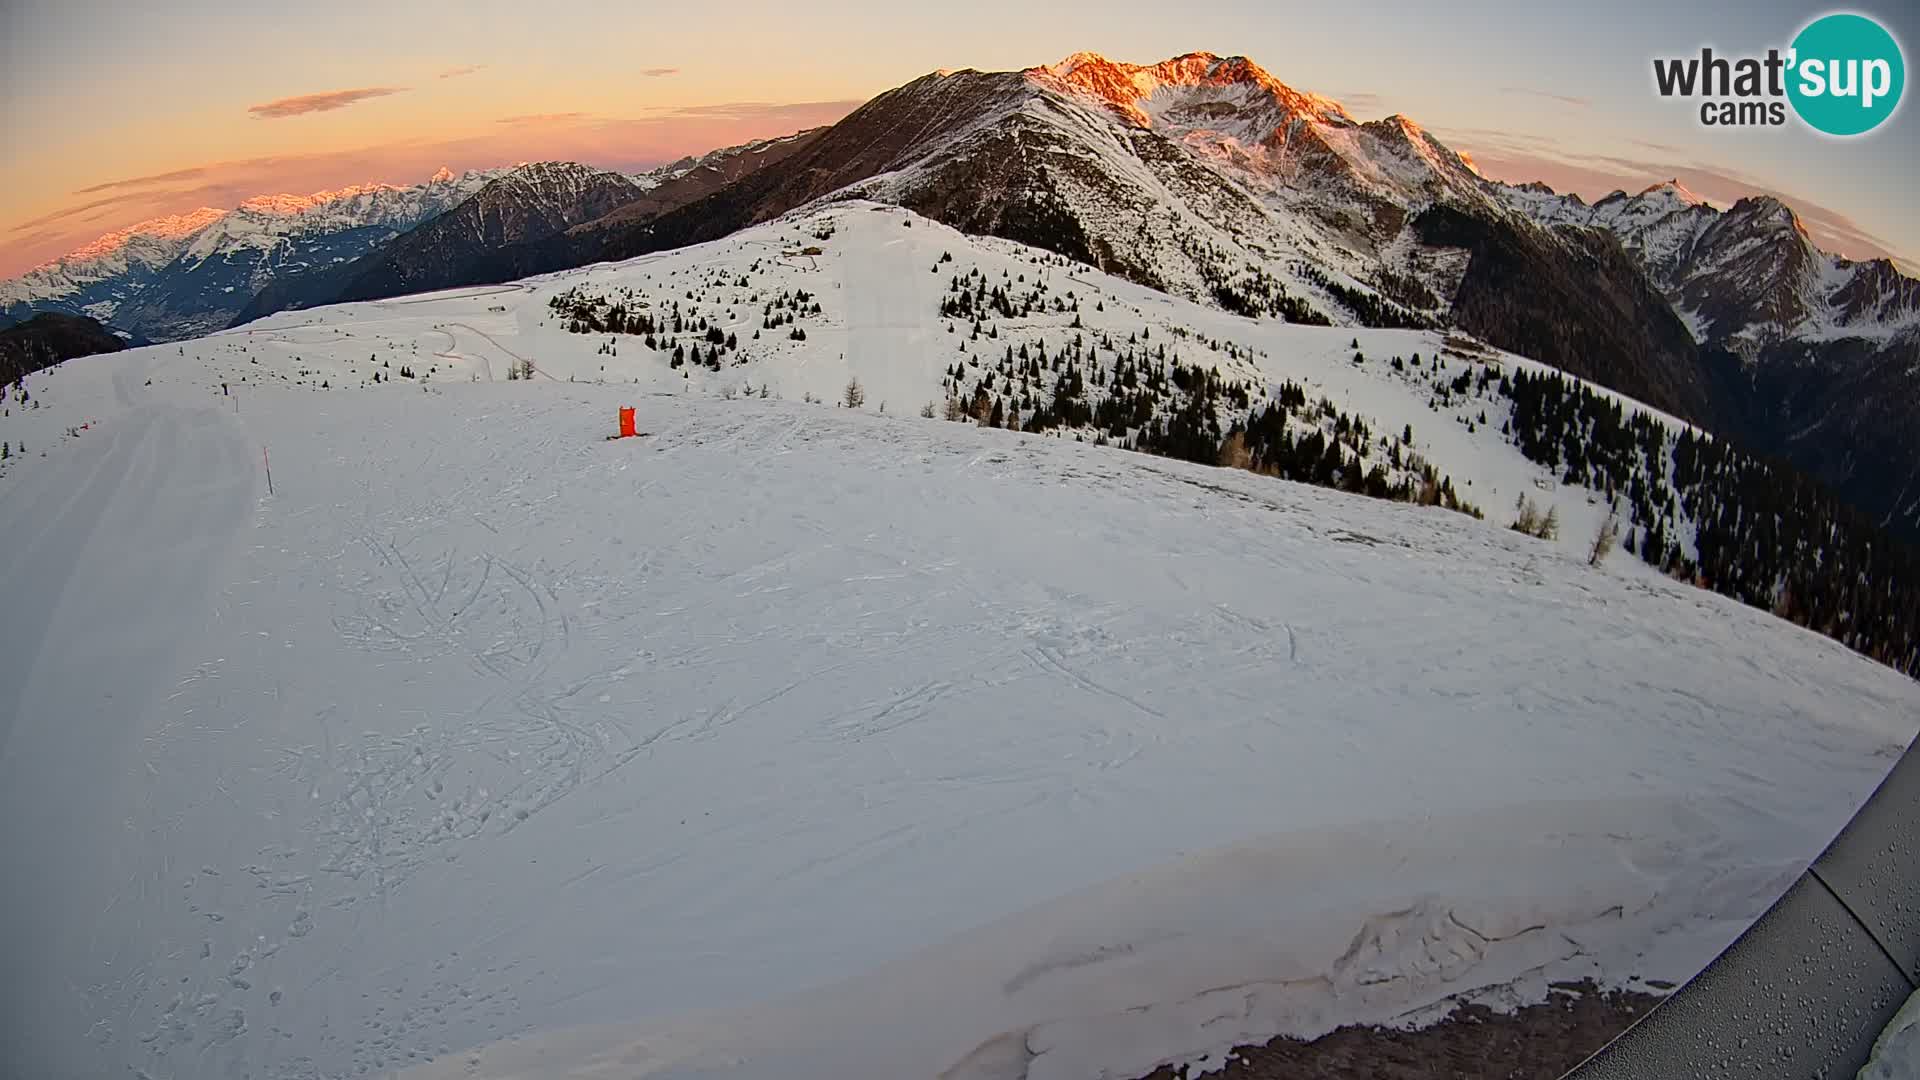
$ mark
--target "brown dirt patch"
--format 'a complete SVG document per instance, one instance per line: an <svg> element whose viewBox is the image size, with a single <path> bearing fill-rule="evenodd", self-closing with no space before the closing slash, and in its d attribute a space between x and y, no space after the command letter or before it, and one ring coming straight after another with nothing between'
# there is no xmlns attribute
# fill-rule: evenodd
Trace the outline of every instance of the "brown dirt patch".
<svg viewBox="0 0 1920 1080"><path fill-rule="evenodd" d="M1477 1004L1461 1004L1444 1020L1416 1031L1364 1026L1344 1027L1311 1042L1281 1037L1265 1045L1240 1048L1225 1070L1208 1075L1226 1080L1557 1080L1649 1011L1661 998L1631 991L1601 991L1590 982L1555 990L1547 1001L1506 1014ZM1163 1067L1142 1080L1184 1080L1187 1071Z"/></svg>

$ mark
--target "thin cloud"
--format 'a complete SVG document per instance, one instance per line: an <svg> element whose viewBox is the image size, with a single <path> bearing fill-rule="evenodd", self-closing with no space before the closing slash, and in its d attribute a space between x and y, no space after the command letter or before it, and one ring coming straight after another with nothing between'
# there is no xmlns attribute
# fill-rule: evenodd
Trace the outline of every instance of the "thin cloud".
<svg viewBox="0 0 1920 1080"><path fill-rule="evenodd" d="M62 242L67 235L60 230L43 230L17 236L12 242L23 248L37 248L44 245ZM16 228L13 233L18 234L21 230Z"/></svg>
<svg viewBox="0 0 1920 1080"><path fill-rule="evenodd" d="M1487 128L1448 128L1430 129L1451 146L1455 144L1472 144L1477 150L1489 148L1517 151L1527 149L1545 152L1558 150L1562 145L1558 140L1545 136Z"/></svg>
<svg viewBox="0 0 1920 1080"><path fill-rule="evenodd" d="M644 77L655 78L671 76L679 74L681 69L674 67L660 67L639 70L638 74Z"/></svg>
<svg viewBox="0 0 1920 1080"><path fill-rule="evenodd" d="M518 126L545 126L559 124L577 123L589 119L590 113L572 112L529 114L499 118L495 123Z"/></svg>
<svg viewBox="0 0 1920 1080"><path fill-rule="evenodd" d="M370 99L392 95L406 91L408 87L366 87L293 96L247 107L247 112L259 118L272 119L284 118L339 109Z"/></svg>
<svg viewBox="0 0 1920 1080"><path fill-rule="evenodd" d="M477 65L464 65L451 68L438 72L436 77L443 80L467 76L478 72L486 68L485 64Z"/></svg>
<svg viewBox="0 0 1920 1080"><path fill-rule="evenodd" d="M146 187L170 184L180 181L199 178L206 175L206 167L192 167L174 171L107 182L78 189L73 194L90 194L111 190Z"/></svg>
<svg viewBox="0 0 1920 1080"><path fill-rule="evenodd" d="M1525 95L1551 100L1576 107L1585 108L1592 105L1591 99L1531 88L1509 86L1498 88L1503 93Z"/></svg>
<svg viewBox="0 0 1920 1080"><path fill-rule="evenodd" d="M362 179L380 169L382 161L375 150L342 153L268 156L222 161L160 174L102 183L78 190L77 195L111 190L114 194L57 210L7 228L9 233L18 234L60 222L79 223L101 216L117 206L148 204L141 214L148 217L185 212L203 206L232 206L249 197L270 191L313 190L317 185L298 181L288 184L277 176L315 161L340 163L329 181L336 187ZM191 179L205 181L194 186L176 186L163 190L163 185ZM134 223L123 215L114 228ZM21 237L16 243L26 244L29 238Z"/></svg>
<svg viewBox="0 0 1920 1080"><path fill-rule="evenodd" d="M1335 99L1345 106L1358 109L1365 112L1376 112L1381 110L1385 103L1383 98L1378 94L1367 92L1355 92L1337 95Z"/></svg>
<svg viewBox="0 0 1920 1080"><path fill-rule="evenodd" d="M12 227L10 231L14 233L24 232L90 213L100 209L133 200L145 198L144 194L130 193L100 199L54 211Z"/></svg>
<svg viewBox="0 0 1920 1080"><path fill-rule="evenodd" d="M745 102L667 107L654 110L656 119L675 119L738 122L771 122L802 118L817 124L823 117L830 116L832 122L843 117L865 102L841 101L788 103Z"/></svg>

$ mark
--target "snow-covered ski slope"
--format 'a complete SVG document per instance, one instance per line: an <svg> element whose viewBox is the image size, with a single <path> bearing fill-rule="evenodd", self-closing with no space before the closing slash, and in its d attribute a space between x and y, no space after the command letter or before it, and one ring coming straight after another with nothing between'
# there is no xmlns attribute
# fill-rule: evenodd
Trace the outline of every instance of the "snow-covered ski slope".
<svg viewBox="0 0 1920 1080"><path fill-rule="evenodd" d="M936 307L954 260L1034 276L1032 253L856 206L820 241L802 219L687 252L492 289L292 314L209 339L78 360L27 380L37 409L11 403L0 436L29 446L0 479L0 807L7 869L0 890L0 1057L30 1076L339 1077L417 1069L420 1076L1126 1076L1276 1033L1423 1015L1447 995L1485 989L1521 998L1562 977L1682 980L1759 913L1850 815L1915 733L1920 687L1828 640L1616 558L1590 569L1578 526L1562 547L1507 532L1495 511L1541 478L1493 433L1449 421L1381 364L1350 365L1352 331L1258 326L1074 270L1084 323L1234 337L1269 377L1318 382L1384 427L1401 425L1490 512L1489 522L1093 445L919 417L954 349ZM741 274L757 259L760 291L804 288L821 299L800 343L738 303L742 363L711 372L559 327L547 299L584 282L698 293L702 273ZM1433 335L1359 332L1368 353L1437 349ZM851 372L869 388L858 413L800 399L836 396ZM646 438L604 441L629 403ZM429 377L359 388L406 365ZM782 399L718 397L750 382ZM532 382L504 381L523 356L539 369Z"/></svg>
<svg viewBox="0 0 1920 1080"><path fill-rule="evenodd" d="M638 392L701 396L749 393L837 402L850 376L864 383L867 410L910 415L943 399L942 377L950 366L995 361L1009 347L1042 346L1054 357L1076 340L1122 349L1165 355L1261 386L1289 380L1361 418L1382 435L1413 429L1413 449L1454 479L1461 495L1504 525L1521 494L1561 514L1560 546L1584 551L1607 509L1584 487L1563 488L1553 472L1525 460L1498 431L1507 402L1471 396L1434 409L1434 358L1449 362L1444 382L1463 370L1542 371L1546 366L1475 343L1462 356L1445 333L1295 325L1246 319L1136 285L1020 244L963 234L894 207L857 201L823 204L715 243L506 284L278 314L242 328L167 347L204 381L227 381L244 395L257 385L336 390L369 386L375 375L393 382L406 365L431 385L508 380L515 361L533 360L536 380L623 383ZM571 294L644 309L665 320L673 304L687 315L687 329L673 339L689 345L703 340L692 319L705 316L739 342L716 371L693 363L671 367L669 346L648 350L636 335L570 333L550 301ZM939 315L953 277L970 270L1020 296L1044 287L1044 304L1078 301L1078 311L1040 310L1025 317L989 320L996 337L969 341L968 323ZM22 415L13 430L36 450L90 413L78 408ZM763 329L767 303L803 294L822 310L775 329ZM1392 357L1425 357L1426 369L1395 372L1388 364ZM1683 423L1608 391L1600 391L1681 430ZM1684 548L1691 529L1682 511L1678 524ZM0 461L0 488L12 465Z"/></svg>

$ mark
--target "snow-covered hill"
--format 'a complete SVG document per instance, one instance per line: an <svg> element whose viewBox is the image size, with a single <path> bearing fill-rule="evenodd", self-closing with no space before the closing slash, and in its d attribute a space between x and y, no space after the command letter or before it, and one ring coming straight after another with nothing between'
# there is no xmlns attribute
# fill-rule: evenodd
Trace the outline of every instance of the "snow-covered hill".
<svg viewBox="0 0 1920 1080"><path fill-rule="evenodd" d="M175 348L237 387L262 384L337 389L395 380L404 367L429 384L507 380L517 360L532 360L538 379L637 384L643 391L839 400L850 377L862 381L869 408L912 414L932 405L943 416L949 394L969 400L982 383L1009 405L1052 395L1057 364L1069 358L1110 374L1122 355L1217 372L1263 400L1271 386L1296 382L1316 408L1323 398L1381 436L1366 447L1375 463L1396 443L1409 461L1416 453L1452 480L1458 495L1504 524L1520 495L1557 509L1566 522L1558 542L1569 551L1585 548L1605 510L1595 492L1577 485L1564 491L1555 473L1526 461L1498 430L1505 403L1488 386L1445 392L1462 374L1550 372L1543 366L1446 332L1313 327L1249 320L1119 279L1012 242L968 236L893 207L835 202L708 245L509 284L281 314ZM961 275L993 284L1033 309L1010 319L984 310L978 338L968 318L941 315ZM576 311L604 320L614 304L658 320L657 335L577 332ZM1047 377L989 378L1009 357L1049 357ZM1188 396L1171 384L1154 401L1164 415ZM1687 425L1632 402L1677 435ZM1089 427L1077 433L1088 441L1112 436Z"/></svg>
<svg viewBox="0 0 1920 1080"><path fill-rule="evenodd" d="M29 451L0 464L0 818L10 822L8 887L0 892L0 1056L36 1076L347 1077L415 1067L424 1075L1126 1076L1272 1034L1420 1014L1447 995L1480 989L1523 1000L1564 976L1633 984L1685 978L1756 915L1840 826L1915 732L1920 687L1831 641L1658 574L1623 552L1591 568L1584 548L1601 511L1476 418L1496 403L1478 383L1442 399L1435 382L1528 362L1435 333L1260 324L885 207L854 203L808 211L706 246L502 286L289 313L199 340L86 358L34 375L0 420L0 437ZM1369 427L1368 454L1419 454L1490 520L1099 446L1090 427L1039 435L920 417L983 386L1017 418L1030 368L999 374L1007 347L1047 358L1046 380L1130 367L1152 388L1162 343L1188 374L1149 396L1159 410L1191 407L1204 385L1293 384ZM940 314L961 281L993 280L1021 310L973 322ZM1557 506L1567 523L1557 544L1502 528L1519 493ZM656 336L573 332L614 305L656 321ZM643 438L607 441L622 405L637 406ZM866 387L861 409L832 405L853 377Z"/></svg>
<svg viewBox="0 0 1920 1080"><path fill-rule="evenodd" d="M1211 307L1295 323L1375 327L1455 326L1703 423L1715 406L1688 330L1634 262L1609 240L1552 231L1494 196L1469 163L1402 116L1362 124L1331 100L1291 89L1245 58L1195 53L1150 66L1119 64L1089 53L1019 72L939 71L881 94L832 126L788 147L788 156L687 205L610 214L606 228L581 228L504 253L479 284L713 241L823 199L870 199L899 205L967 232L1014 240Z"/></svg>
<svg viewBox="0 0 1920 1080"><path fill-rule="evenodd" d="M1433 501L1507 525L1525 502L1560 522L1553 545L1583 553L1616 503L1624 550L1690 581L1707 569L1724 590L1769 609L1810 588L1801 575L1843 566L1903 590L1904 571L1862 561L1847 533L1778 565L1721 566L1752 543L1796 545L1794 537L1723 536L1713 553L1696 544L1697 513L1738 522L1758 511L1682 483L1675 466L1686 424L1599 387L1580 391L1615 412L1568 424L1565 405L1542 405L1521 428L1519 379L1536 378L1580 390L1551 369L1451 332L1314 327L1247 319L1133 284L1020 244L968 236L890 206L834 200L718 242L504 285L278 315L180 348L238 387L267 383L336 390L415 377L429 383L509 380L531 362L531 378L622 383L657 392L839 400L850 378L861 380L869 407L977 420L1212 461L1223 438L1244 426L1249 468L1398 499ZM1915 663L1900 623L1874 625L1855 646L1904 669ZM44 421L36 410L21 417L36 445L78 420ZM1850 603L1844 618L1863 628L1865 613ZM1279 424L1256 425L1262 411L1279 408ZM1787 503L1775 512L1826 514Z"/></svg>

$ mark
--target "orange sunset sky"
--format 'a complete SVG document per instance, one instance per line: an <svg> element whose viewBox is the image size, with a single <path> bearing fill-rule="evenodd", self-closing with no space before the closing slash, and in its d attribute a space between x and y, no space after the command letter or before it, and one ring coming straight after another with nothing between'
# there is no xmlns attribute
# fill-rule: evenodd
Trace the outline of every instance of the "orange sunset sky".
<svg viewBox="0 0 1920 1080"><path fill-rule="evenodd" d="M1673 177L1716 202L1767 191L1794 205L1822 245L1855 257L1894 254L1911 270L1920 238L1908 188L1920 144L1911 107L1866 140L1825 141L1797 127L1732 133L1701 128L1692 109L1652 93L1649 57L1782 45L1819 7L1778 4L1558 8L1549 4L1360 4L970 3L501 3L490 0L340 0L322 5L190 0L167 4L10 0L0 7L0 105L9 151L0 166L0 276L11 276L110 231L157 215L233 205L254 194L319 190L363 182L418 183L443 164L457 170L556 157L636 170L709 149L833 121L869 97L938 67L1005 69L1050 62L1083 48L1142 63L1197 49L1248 55L1286 83L1339 98L1362 120L1402 111L1500 179L1539 180L1592 197ZM1868 10L1910 41L1912 14Z"/></svg>

